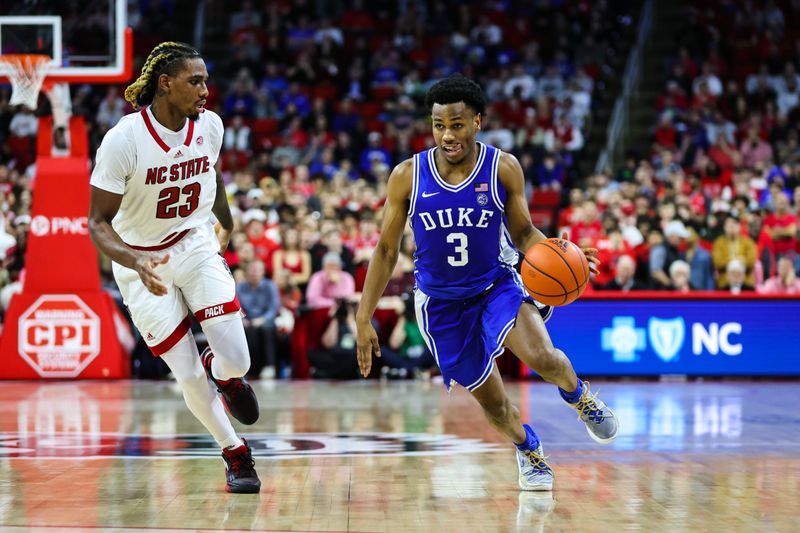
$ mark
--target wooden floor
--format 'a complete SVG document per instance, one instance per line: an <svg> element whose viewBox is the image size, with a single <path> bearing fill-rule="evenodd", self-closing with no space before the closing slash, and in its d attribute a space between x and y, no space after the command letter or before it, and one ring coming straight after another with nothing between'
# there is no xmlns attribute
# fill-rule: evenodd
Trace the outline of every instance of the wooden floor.
<svg viewBox="0 0 800 533"><path fill-rule="evenodd" d="M540 435L557 477L553 496L519 492L514 452L485 423L480 410L462 388L448 396L441 385L412 382L308 382L256 382L263 413L257 425L241 430L253 446L263 487L260 495L227 495L223 490L223 466L217 447L187 410L175 384L159 382L0 383L0 531L95 531L210 530L399 532L454 533L458 532L615 531L675 532L696 531L797 531L800 514L800 388L797 383L592 383L621 419L621 434L614 444L604 447L594 443L551 386L537 382L508 384L510 394Z"/></svg>

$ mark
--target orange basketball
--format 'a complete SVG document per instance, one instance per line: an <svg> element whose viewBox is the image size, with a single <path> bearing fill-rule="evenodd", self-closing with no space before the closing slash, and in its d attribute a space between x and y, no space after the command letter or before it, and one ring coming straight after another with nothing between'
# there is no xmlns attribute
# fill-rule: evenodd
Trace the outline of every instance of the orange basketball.
<svg viewBox="0 0 800 533"><path fill-rule="evenodd" d="M572 242L557 238L549 238L534 245L526 253L521 266L521 276L526 289L533 298L546 305L559 306L567 305L577 299L583 292L588 284L590 272L588 262L582 250Z"/></svg>

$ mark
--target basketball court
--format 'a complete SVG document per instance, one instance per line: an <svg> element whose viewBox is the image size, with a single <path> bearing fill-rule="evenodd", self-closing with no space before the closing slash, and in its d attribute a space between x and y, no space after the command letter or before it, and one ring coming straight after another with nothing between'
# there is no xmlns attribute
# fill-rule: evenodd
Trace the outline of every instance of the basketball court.
<svg viewBox="0 0 800 533"><path fill-rule="evenodd" d="M765 382L660 383L656 382L592 383L621 418L620 437L608 448L594 443L551 386L532 381L508 384L510 395L539 432L557 477L553 495L519 492L514 452L486 424L476 403L460 388L448 396L440 384L413 382L259 382L254 385L262 406L261 419L252 427L239 427L252 446L263 485L260 495L225 494L223 464L214 442L187 411L177 386L168 382L115 382L5 383L0 389L0 529L7 531L103 531L204 530L399 532L436 531L703 531L711 524L723 531L795 531L800 491L800 421L794 408L800 400L800 391L795 383Z"/></svg>
<svg viewBox="0 0 800 533"><path fill-rule="evenodd" d="M251 444L263 486L259 494L227 494L220 449L187 408L175 382L116 379L129 376L118 326L123 320L98 281L96 252L87 235L89 145L83 119L71 116L69 84L128 82L132 76L132 32L126 25L126 0L91 0L79 3L39 0L35 10L21 14L22 2L0 6L0 79L9 79L15 87L11 103L35 108L40 92L48 97L53 114L39 122L36 188L26 260L29 266L24 291L11 302L0 348L0 403L0 531L139 531L450 532L629 531L796 531L800 508L800 386L775 376L796 376L796 329L791 321L772 318L796 316L796 299L762 298L758 302L725 300L692 303L665 293L618 302L590 300L568 307L548 326L557 345L569 353L581 375L718 375L738 378L592 381L592 387L621 419L619 437L609 446L596 445L553 387L538 380L510 382L506 386L523 419L535 426L556 476L553 493L520 492L515 452L486 422L477 403L459 386L448 395L441 383L417 381L254 381L262 416L254 426L236 426ZM53 268L53 259L71 268ZM578 290L561 286L565 296Z"/></svg>

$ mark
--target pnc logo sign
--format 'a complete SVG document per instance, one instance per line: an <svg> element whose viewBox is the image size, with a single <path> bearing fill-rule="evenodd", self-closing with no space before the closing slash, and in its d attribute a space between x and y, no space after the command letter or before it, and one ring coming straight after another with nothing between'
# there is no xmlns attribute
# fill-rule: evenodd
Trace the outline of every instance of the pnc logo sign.
<svg viewBox="0 0 800 533"><path fill-rule="evenodd" d="M88 217L49 217L41 215L37 215L31 219L30 228L30 232L37 237L41 237L49 235L88 235Z"/></svg>
<svg viewBox="0 0 800 533"><path fill-rule="evenodd" d="M18 348L20 355L41 377L68 378L76 377L96 358L100 350L100 319L77 295L62 294L64 295L43 295L21 314L18 324Z"/></svg>
<svg viewBox="0 0 800 533"><path fill-rule="evenodd" d="M720 323L713 322L707 325L694 321L689 329L683 317L664 319L656 317L650 317L646 328L636 326L634 316L619 316L613 318L611 327L601 328L601 344L603 350L612 351L614 362L634 362L639 360L639 352L647 349L647 339L654 353L665 362L677 361L688 336L691 343L692 354L700 356L704 353L712 355L724 354L731 356L741 355L743 349L742 344L737 342L735 336L742 335L742 325L737 322Z"/></svg>

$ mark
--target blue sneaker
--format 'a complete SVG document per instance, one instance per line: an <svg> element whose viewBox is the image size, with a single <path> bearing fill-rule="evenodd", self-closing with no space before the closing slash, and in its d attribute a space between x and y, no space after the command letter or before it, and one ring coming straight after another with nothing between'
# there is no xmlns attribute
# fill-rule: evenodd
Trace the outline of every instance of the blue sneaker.
<svg viewBox="0 0 800 533"><path fill-rule="evenodd" d="M519 476L518 481L520 489L527 491L551 491L553 486L554 475L552 470L547 463L541 444L534 450L521 450L517 449L517 458L519 470Z"/></svg>
<svg viewBox="0 0 800 533"><path fill-rule="evenodd" d="M564 402L569 406L577 411L579 420L583 421L590 437L595 441L601 444L607 444L611 442L616 438L618 431L618 421L612 410L601 400L597 399L597 393L591 395L589 389L590 385L588 381L583 381L583 388L581 396L577 403Z"/></svg>

